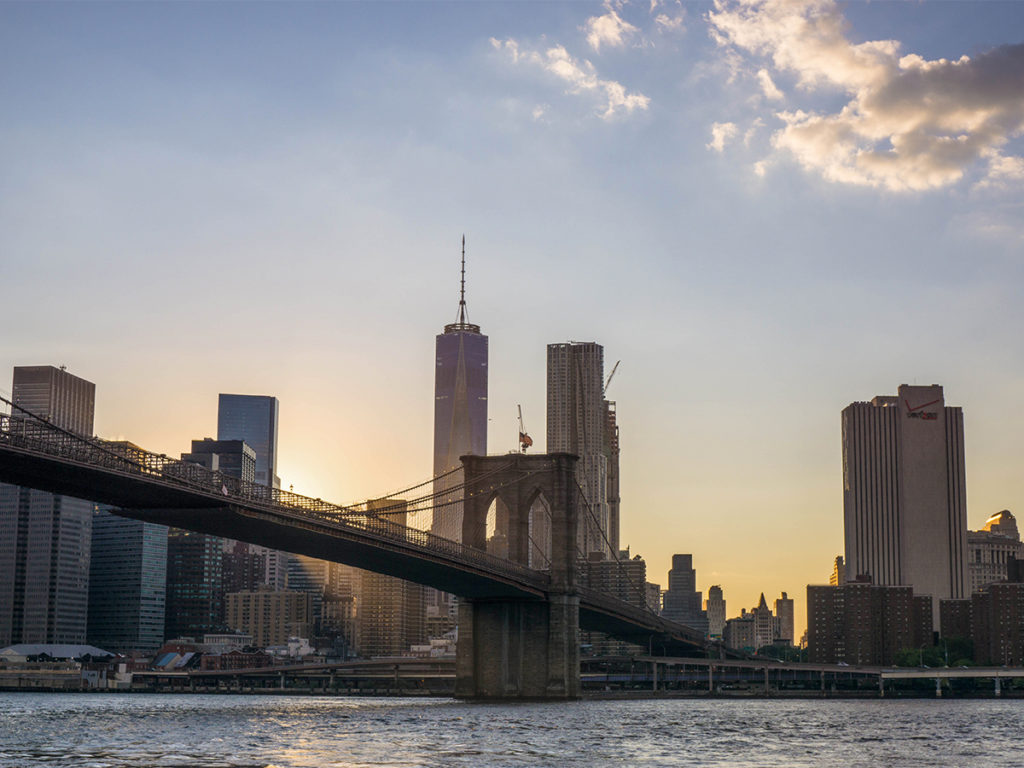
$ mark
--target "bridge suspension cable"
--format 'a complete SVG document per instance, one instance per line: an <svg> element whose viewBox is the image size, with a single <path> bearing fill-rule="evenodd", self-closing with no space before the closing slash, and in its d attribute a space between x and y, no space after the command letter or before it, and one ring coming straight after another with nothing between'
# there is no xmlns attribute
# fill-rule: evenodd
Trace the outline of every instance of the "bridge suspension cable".
<svg viewBox="0 0 1024 768"><path fill-rule="evenodd" d="M619 574L623 576L636 593L645 609L648 609L645 585L637 585L612 545L605 532L600 524L584 491L576 479L576 486L584 505L594 524L604 541L611 555L612 559L618 566Z"/></svg>

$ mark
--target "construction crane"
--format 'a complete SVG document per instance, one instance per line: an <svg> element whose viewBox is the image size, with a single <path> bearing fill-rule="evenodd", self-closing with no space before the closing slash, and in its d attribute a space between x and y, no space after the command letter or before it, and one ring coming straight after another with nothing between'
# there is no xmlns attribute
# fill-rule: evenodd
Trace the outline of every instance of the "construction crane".
<svg viewBox="0 0 1024 768"><path fill-rule="evenodd" d="M603 394L606 393L609 386L618 369L621 360L615 362L612 370L606 380L603 389Z"/></svg>
<svg viewBox="0 0 1024 768"><path fill-rule="evenodd" d="M525 454L527 449L533 445L532 438L526 433L523 421L521 405L517 403L518 412L519 434L519 438L520 452Z"/></svg>

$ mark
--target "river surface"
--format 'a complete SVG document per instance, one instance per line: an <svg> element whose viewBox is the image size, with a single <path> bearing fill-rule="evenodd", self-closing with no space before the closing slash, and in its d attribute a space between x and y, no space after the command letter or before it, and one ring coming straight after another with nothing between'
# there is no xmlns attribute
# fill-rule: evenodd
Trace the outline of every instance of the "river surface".
<svg viewBox="0 0 1024 768"><path fill-rule="evenodd" d="M469 704L446 699L334 698L165 694L17 694L0 694L0 767L40 766L204 768L314 766L318 768L453 766L587 766L803 766L882 767L923 766L1024 766L1024 701L945 700L863 701L839 700L647 700L536 704Z"/></svg>

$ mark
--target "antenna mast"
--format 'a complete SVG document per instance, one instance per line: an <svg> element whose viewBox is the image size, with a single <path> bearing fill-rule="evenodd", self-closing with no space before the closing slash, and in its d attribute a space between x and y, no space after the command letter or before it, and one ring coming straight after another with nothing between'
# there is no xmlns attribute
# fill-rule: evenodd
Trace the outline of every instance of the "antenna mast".
<svg viewBox="0 0 1024 768"><path fill-rule="evenodd" d="M466 318L465 285L465 236L463 233L462 238L461 272L460 287L459 324L466 324Z"/></svg>
<svg viewBox="0 0 1024 768"><path fill-rule="evenodd" d="M465 236L463 233L462 238L459 307L455 322L444 326L444 333L455 333L462 332L480 334L480 327L470 323L469 320L465 296Z"/></svg>

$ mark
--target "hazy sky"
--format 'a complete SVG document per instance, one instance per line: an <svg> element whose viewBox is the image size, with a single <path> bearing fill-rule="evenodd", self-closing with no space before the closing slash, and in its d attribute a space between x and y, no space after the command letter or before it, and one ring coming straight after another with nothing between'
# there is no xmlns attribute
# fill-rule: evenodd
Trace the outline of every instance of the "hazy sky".
<svg viewBox="0 0 1024 768"><path fill-rule="evenodd" d="M965 408L970 527L1002 508L1023 512L1024 366L1024 4L1016 2L851 3L811 0L692 3L637 3L0 3L0 371L27 364L61 364L97 384L97 432L175 456L215 430L218 392L273 394L281 400L280 474L295 490L345 503L378 495L430 476L435 335L457 315L459 238L467 234L469 317L490 336L490 452L515 448L517 402L542 451L545 407L545 344L573 339L602 342L608 366L623 361L608 396L617 401L622 441L622 537L663 586L673 552L693 552L700 588L722 584L730 616L786 589L803 626L805 584L826 582L843 540L839 411L904 383L944 384L947 403Z"/></svg>

